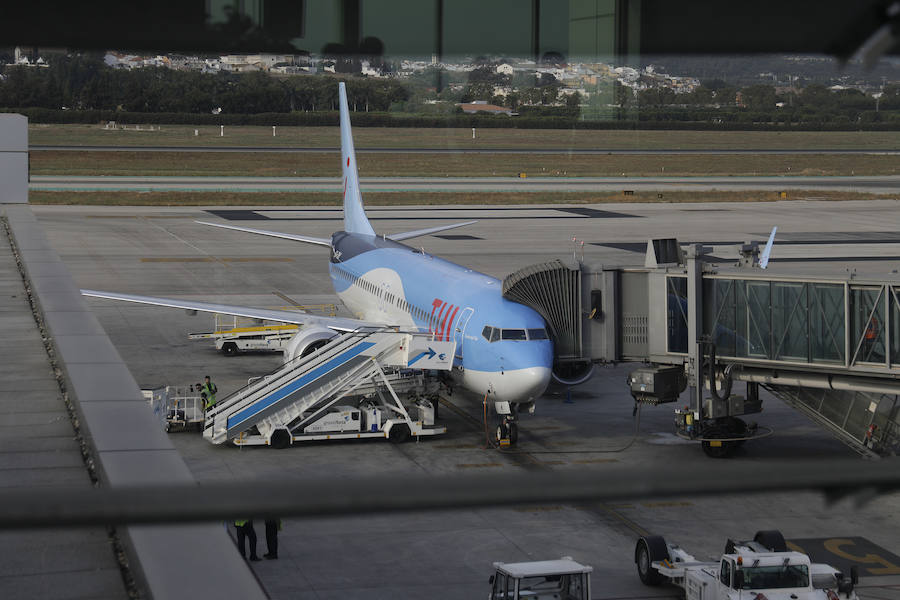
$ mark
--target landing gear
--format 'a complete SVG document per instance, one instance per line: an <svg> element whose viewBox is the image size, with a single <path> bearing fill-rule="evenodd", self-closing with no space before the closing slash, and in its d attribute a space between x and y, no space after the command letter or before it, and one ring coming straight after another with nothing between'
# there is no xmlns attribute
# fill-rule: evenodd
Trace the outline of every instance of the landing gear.
<svg viewBox="0 0 900 600"><path fill-rule="evenodd" d="M717 420L714 424L703 431L702 449L706 455L712 458L730 458L745 440L736 438L745 438L748 434L748 425L742 420L735 417L727 417Z"/></svg>
<svg viewBox="0 0 900 600"><path fill-rule="evenodd" d="M501 419L496 429L496 440L500 446L508 446L517 444L518 434L517 423L513 414L509 415L501 415Z"/></svg>

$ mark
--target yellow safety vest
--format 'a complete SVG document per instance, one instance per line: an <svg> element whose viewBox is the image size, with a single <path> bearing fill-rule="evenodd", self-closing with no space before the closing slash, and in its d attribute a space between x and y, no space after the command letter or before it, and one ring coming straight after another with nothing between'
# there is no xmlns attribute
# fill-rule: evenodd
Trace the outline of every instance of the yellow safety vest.
<svg viewBox="0 0 900 600"><path fill-rule="evenodd" d="M215 405L216 401L214 388L216 387L212 384L207 384L203 383L205 384L201 388L201 392L206 394L206 401L205 408L208 409Z"/></svg>

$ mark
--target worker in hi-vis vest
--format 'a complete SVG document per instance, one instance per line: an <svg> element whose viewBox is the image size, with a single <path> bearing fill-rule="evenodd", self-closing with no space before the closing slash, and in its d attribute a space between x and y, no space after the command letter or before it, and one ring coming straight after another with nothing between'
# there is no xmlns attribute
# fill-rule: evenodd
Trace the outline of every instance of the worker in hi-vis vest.
<svg viewBox="0 0 900 600"><path fill-rule="evenodd" d="M249 561L259 561L257 554L257 536L253 525L253 521L248 519L235 519L234 524L237 535L237 544L240 552L243 558L247 559L246 548L246 540L249 539L250 552Z"/></svg>
<svg viewBox="0 0 900 600"><path fill-rule="evenodd" d="M201 394L205 399L204 410L208 410L214 406L216 402L216 398L217 388L215 384L211 382L210 378L207 374L204 383L201 387Z"/></svg>

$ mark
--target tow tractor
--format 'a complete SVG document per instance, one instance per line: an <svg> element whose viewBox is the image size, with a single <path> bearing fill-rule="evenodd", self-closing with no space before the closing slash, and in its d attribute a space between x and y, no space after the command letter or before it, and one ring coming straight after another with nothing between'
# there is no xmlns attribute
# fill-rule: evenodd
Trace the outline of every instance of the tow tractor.
<svg viewBox="0 0 900 600"><path fill-rule="evenodd" d="M683 589L686 600L737 600L743 597L761 600L839 600L841 594L849 600L859 600L854 588L858 581L857 568L852 566L849 577L829 565L812 563L807 555L789 550L781 533L776 530L758 531L752 541L727 541L724 553L718 562L701 562L677 545L667 543L662 536L644 536L637 541L634 557L640 579L646 585L655 586L668 582Z"/></svg>
<svg viewBox="0 0 900 600"><path fill-rule="evenodd" d="M548 600L591 600L590 574L593 567L578 563L570 557L563 557L557 560L512 563L494 562L495 574L488 579L492 589L489 600L543 599Z"/></svg>

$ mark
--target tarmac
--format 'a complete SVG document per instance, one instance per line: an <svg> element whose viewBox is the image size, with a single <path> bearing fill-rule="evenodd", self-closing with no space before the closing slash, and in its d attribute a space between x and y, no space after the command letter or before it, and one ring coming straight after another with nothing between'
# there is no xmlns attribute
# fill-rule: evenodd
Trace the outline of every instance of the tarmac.
<svg viewBox="0 0 900 600"><path fill-rule="evenodd" d="M703 559L720 553L727 537L748 538L761 529L781 529L789 541L825 563L860 565L860 596L872 600L900 599L900 495L880 495L859 506L851 499L830 503L818 493L763 493L739 496L695 496L666 501L640 499L613 504L559 504L321 519L286 519L279 540L279 559L249 564L270 598L467 598L487 595L493 561L510 562L568 557L593 566L593 597L607 599L679 597L676 587L647 588L640 583L632 560L636 537L648 532L662 535ZM389 234L475 218L478 224L412 242L435 254L499 277L533 263L574 254L593 264L642 264L645 240L656 236L715 243L715 256L736 260L734 241L765 240L772 225L780 226L770 269L821 273L849 268L876 275L900 268L899 201L843 202L798 201L732 204L636 204L508 207L370 207L375 230ZM440 410L440 421L449 428L444 437L397 445L382 441L312 443L282 450L212 446L190 431L168 435L196 481L295 481L314 476L350 478L363 474L501 472L573 469L600 479L611 466L669 463L672 475L704 468L709 460L696 445L673 436L671 406L643 407L636 421L624 379L631 366L602 367L588 383L573 389L569 401L564 389L551 388L538 403L535 415L522 417L518 449L508 454L485 448L481 401L456 392ZM302 305L335 301L322 248L198 225L194 219L218 219L231 224L323 237L342 227L337 208L181 208L33 206L33 212L77 287L260 306L284 306L284 295ZM211 316L89 298L88 304L141 389L194 383L209 373L223 394L278 366L278 355L221 356L208 342L187 340L188 334L212 328ZM733 461L774 464L786 458L847 459L857 455L802 416L767 395L758 423L776 429L773 437L745 445ZM33 329L27 345L35 354L15 351L16 370L41 373L39 385L53 387ZM0 265L0 281L15 292L13 264ZM266 550L262 522L256 522L261 554ZM101 555L99 573L110 568Z"/></svg>

